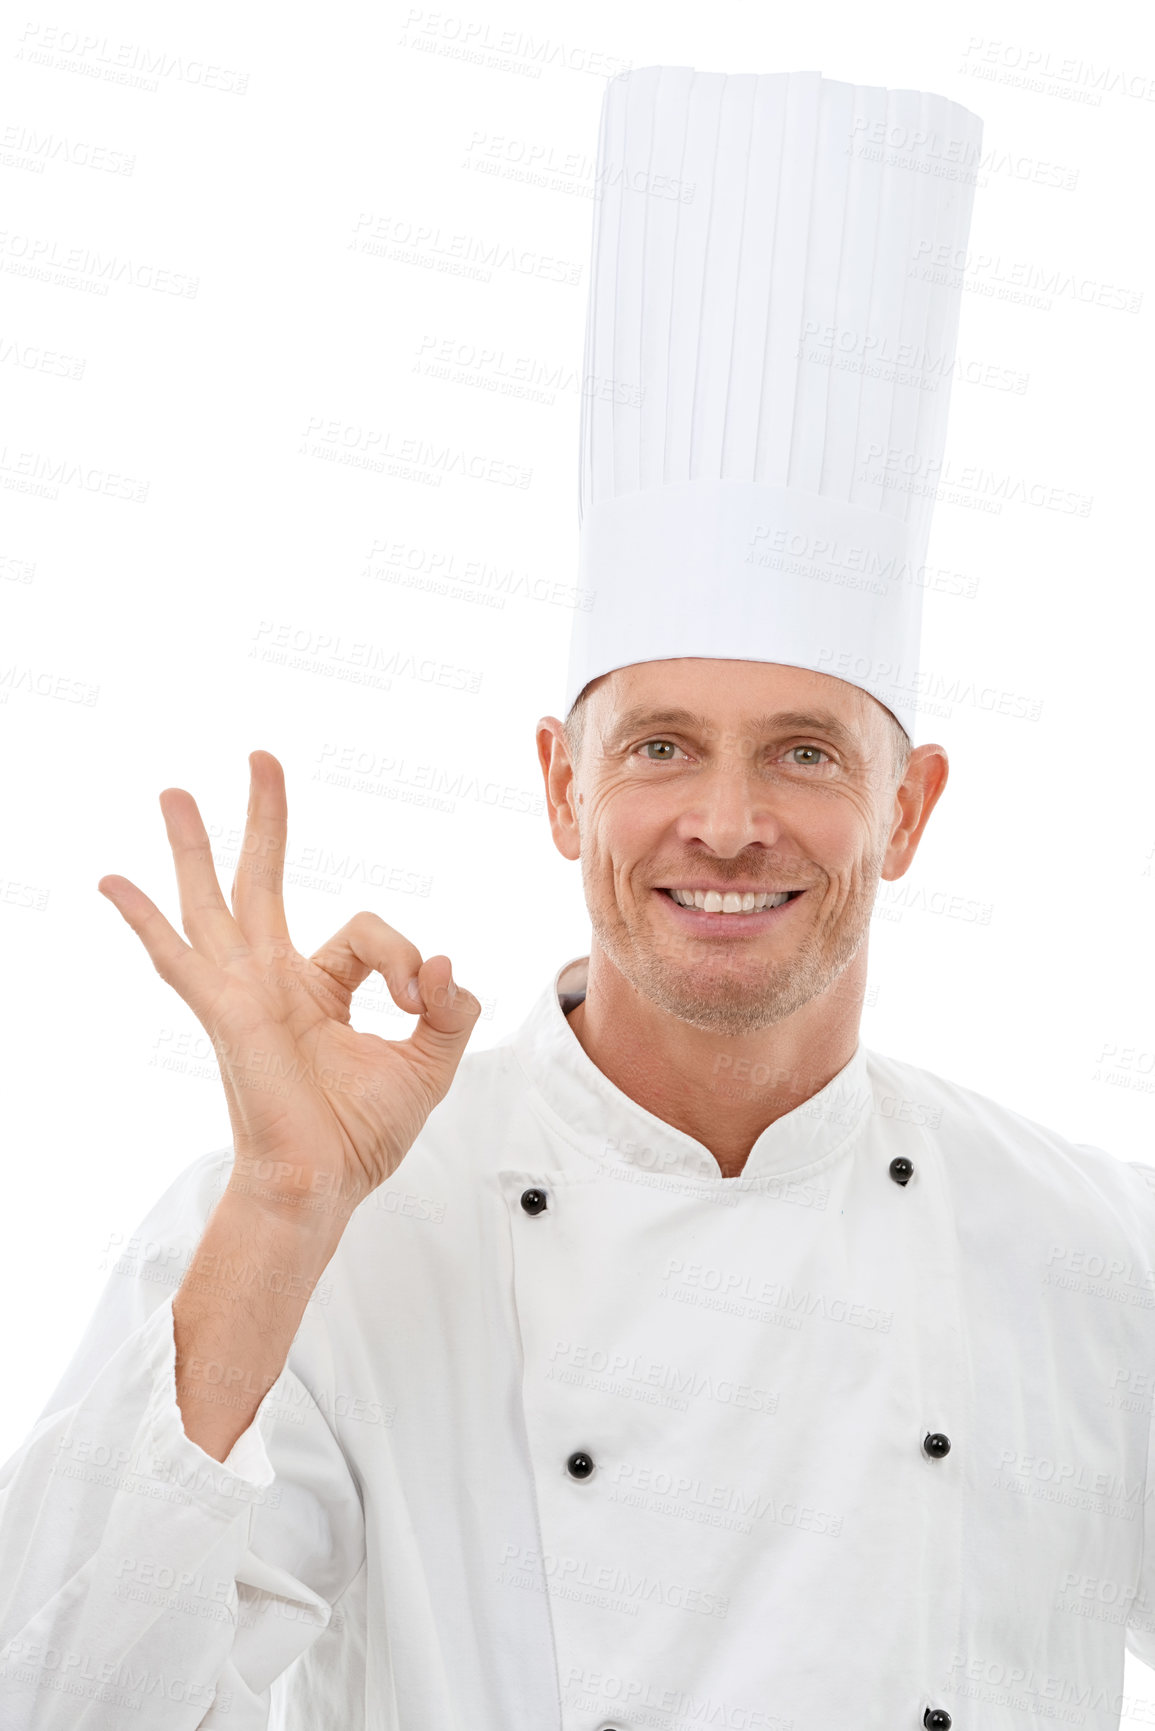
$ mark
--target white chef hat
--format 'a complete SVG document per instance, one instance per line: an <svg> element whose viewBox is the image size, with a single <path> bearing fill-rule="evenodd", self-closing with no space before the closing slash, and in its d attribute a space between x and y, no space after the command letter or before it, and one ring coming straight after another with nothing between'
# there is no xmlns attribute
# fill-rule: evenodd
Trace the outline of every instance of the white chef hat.
<svg viewBox="0 0 1155 1731"><path fill-rule="evenodd" d="M629 663L688 656L774 661L832 674L871 692L913 736L925 557L936 481L941 469L961 293L953 262L966 245L982 129L978 117L939 95L848 85L813 73L728 75L660 65L630 70L608 82L602 107L583 381L580 448L580 582L593 602L574 616L565 708L594 677Z"/></svg>

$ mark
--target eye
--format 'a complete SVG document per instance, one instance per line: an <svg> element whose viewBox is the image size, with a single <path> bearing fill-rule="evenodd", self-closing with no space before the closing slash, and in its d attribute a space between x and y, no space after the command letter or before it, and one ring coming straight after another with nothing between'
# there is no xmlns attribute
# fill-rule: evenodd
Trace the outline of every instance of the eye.
<svg viewBox="0 0 1155 1731"><path fill-rule="evenodd" d="M647 761L662 762L672 761L674 753L679 749L672 741L660 739L654 739L644 742L638 749Z"/></svg>
<svg viewBox="0 0 1155 1731"><path fill-rule="evenodd" d="M820 748L809 745L801 745L789 749L788 756L791 760L804 767L815 766L819 757L829 760L829 755Z"/></svg>

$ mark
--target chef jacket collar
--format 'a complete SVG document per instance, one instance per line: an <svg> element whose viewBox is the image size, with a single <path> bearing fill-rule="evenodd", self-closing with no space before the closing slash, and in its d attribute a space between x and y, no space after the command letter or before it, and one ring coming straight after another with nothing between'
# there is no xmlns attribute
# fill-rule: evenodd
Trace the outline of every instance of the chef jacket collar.
<svg viewBox="0 0 1155 1731"><path fill-rule="evenodd" d="M520 1065L564 1137L606 1165L628 1164L653 1174L714 1181L728 1187L758 1186L826 1164L853 1145L870 1113L871 1097L865 1050L860 1042L848 1063L817 1093L767 1126L756 1139L740 1176L723 1180L716 1160L705 1145L646 1110L615 1085L588 1057L566 1019L566 1012L584 997L589 957L580 957L563 964L511 1040Z"/></svg>

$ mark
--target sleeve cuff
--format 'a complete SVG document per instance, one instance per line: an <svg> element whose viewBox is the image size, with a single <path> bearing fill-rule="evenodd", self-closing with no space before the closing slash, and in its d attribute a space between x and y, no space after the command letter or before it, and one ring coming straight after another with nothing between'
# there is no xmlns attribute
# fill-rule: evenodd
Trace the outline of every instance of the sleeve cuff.
<svg viewBox="0 0 1155 1731"><path fill-rule="evenodd" d="M212 1499L214 1490L223 1500L223 1505L235 1513L241 1503L262 1500L257 1493L270 1485L276 1476L260 1428L260 1419L277 1384L265 1396L248 1428L241 1434L222 1463L187 1436L176 1396L175 1377L175 1342L171 1296L150 1316L145 1332L150 1338L140 1341L153 1373L153 1392L149 1405L147 1430L160 1461L174 1461L180 1464L179 1482L185 1483L190 1465L195 1462L195 1484Z"/></svg>

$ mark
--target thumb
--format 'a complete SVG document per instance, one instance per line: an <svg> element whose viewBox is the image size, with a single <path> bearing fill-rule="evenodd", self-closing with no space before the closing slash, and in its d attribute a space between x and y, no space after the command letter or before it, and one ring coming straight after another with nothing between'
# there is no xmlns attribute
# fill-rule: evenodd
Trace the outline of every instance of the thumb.
<svg viewBox="0 0 1155 1731"><path fill-rule="evenodd" d="M424 960L416 977L421 1008L419 1020L407 1043L416 1054L437 1070L445 1071L440 1084L447 1087L480 1015L481 1003L473 994L454 982L451 962L447 956L439 955Z"/></svg>

